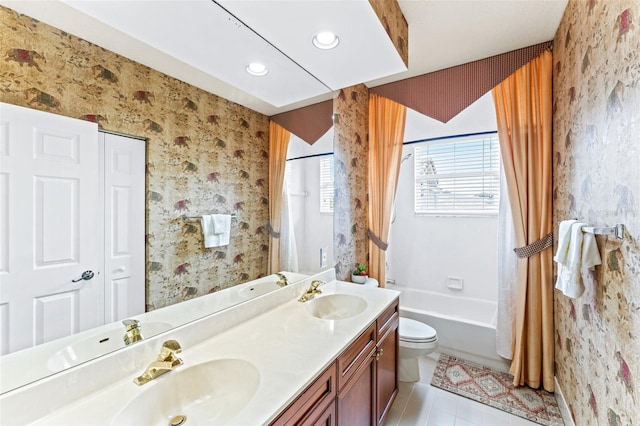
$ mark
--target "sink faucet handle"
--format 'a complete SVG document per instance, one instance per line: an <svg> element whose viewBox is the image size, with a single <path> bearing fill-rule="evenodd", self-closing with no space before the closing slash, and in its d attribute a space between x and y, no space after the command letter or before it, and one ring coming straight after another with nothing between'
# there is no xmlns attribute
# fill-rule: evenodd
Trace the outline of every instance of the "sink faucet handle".
<svg viewBox="0 0 640 426"><path fill-rule="evenodd" d="M323 293L322 292L318 287L323 284L324 284L324 282L319 280L313 280L308 289L302 295L298 300L301 302L305 302L311 299L317 294Z"/></svg>
<svg viewBox="0 0 640 426"><path fill-rule="evenodd" d="M127 331L129 331L140 327L140 321L133 319L126 319L122 321L122 324L126 326Z"/></svg>
<svg viewBox="0 0 640 426"><path fill-rule="evenodd" d="M164 342L162 346L160 356L158 360L167 361L175 359L179 359L174 355L181 353L182 349L179 343L175 340L169 340Z"/></svg>
<svg viewBox="0 0 640 426"><path fill-rule="evenodd" d="M279 272L275 274L279 277L279 280L277 284L281 286L285 286L288 285L288 280L285 274Z"/></svg>
<svg viewBox="0 0 640 426"><path fill-rule="evenodd" d="M143 336L141 334L140 325L140 321L133 319L126 319L121 322L127 328L125 334L123 338L125 345L129 345L136 342L143 340Z"/></svg>
<svg viewBox="0 0 640 426"><path fill-rule="evenodd" d="M318 293L321 293L321 290L318 289L319 286L324 284L324 282L320 280L314 280L311 284L310 289Z"/></svg>
<svg viewBox="0 0 640 426"><path fill-rule="evenodd" d="M183 361L175 355L181 352L181 345L175 340L168 340L163 343L160 353L156 361L151 362L143 374L134 379L134 383L140 386L184 364Z"/></svg>

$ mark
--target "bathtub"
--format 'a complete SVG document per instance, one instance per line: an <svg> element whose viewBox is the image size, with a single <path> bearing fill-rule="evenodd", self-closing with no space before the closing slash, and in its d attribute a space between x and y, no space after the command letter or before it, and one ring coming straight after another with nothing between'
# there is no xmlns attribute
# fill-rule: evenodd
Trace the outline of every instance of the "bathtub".
<svg viewBox="0 0 640 426"><path fill-rule="evenodd" d="M436 330L438 337L438 352L445 353L493 367L504 371L508 370L508 363L496 353L496 317L497 303L479 299L459 297L397 285L387 284L386 288L401 292L400 297L400 316L410 318L428 324Z"/></svg>

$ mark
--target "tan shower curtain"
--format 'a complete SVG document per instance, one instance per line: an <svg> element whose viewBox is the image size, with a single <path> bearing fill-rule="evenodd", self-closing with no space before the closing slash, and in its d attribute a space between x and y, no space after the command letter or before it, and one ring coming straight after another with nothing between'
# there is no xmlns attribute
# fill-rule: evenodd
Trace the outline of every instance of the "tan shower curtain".
<svg viewBox="0 0 640 426"><path fill-rule="evenodd" d="M522 247L540 240L552 231L552 55L550 51L545 52L521 68L493 89L501 151L514 223L517 247ZM533 388L543 387L547 391L554 391L554 370L552 247L518 261L515 316L513 320L513 356L510 372L514 377L514 386L526 384Z"/></svg>
<svg viewBox="0 0 640 426"><path fill-rule="evenodd" d="M369 100L369 159L368 182L369 204L368 224L369 248L369 276L378 280L381 287L385 287L386 279L386 252L392 208L397 186L401 160L406 114L406 107L376 94L371 94Z"/></svg>
<svg viewBox="0 0 640 426"><path fill-rule="evenodd" d="M280 234L283 203L283 189L288 146L290 139L290 132L271 120L270 122L269 135L270 146L269 155L269 221L267 225L269 236L269 252L268 273L271 274L280 271Z"/></svg>

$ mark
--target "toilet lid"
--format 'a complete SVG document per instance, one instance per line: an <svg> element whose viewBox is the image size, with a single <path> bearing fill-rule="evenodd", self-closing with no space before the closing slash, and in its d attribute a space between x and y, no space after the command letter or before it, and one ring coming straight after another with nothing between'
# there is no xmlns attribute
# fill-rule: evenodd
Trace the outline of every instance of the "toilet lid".
<svg viewBox="0 0 640 426"><path fill-rule="evenodd" d="M426 324L407 318L400 317L399 322L399 333L400 339L409 342L431 342L437 339L437 335L436 330Z"/></svg>

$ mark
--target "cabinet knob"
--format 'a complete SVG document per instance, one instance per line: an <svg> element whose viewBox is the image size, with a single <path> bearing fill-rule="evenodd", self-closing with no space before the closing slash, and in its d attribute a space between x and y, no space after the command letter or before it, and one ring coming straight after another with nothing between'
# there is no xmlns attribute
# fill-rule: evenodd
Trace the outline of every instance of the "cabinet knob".
<svg viewBox="0 0 640 426"><path fill-rule="evenodd" d="M381 348L376 351L375 356L376 361L379 361L381 357L383 354L383 348L382 350Z"/></svg>

